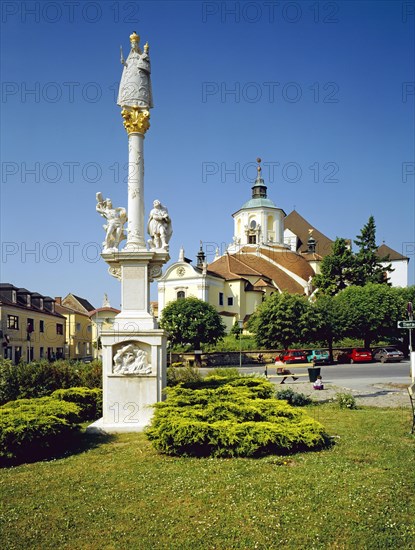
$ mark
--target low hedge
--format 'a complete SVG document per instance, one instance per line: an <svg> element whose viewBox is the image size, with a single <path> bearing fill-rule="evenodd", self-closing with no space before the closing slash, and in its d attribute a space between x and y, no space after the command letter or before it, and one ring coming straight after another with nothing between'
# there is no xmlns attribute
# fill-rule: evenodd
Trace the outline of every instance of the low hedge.
<svg viewBox="0 0 415 550"><path fill-rule="evenodd" d="M77 404L80 409L80 417L83 421L99 419L102 415L102 390L98 388L75 387L71 388L57 390L51 394L51 398L73 403Z"/></svg>
<svg viewBox="0 0 415 550"><path fill-rule="evenodd" d="M0 407L0 461L3 462L12 459L22 459L29 460L50 454L52 448L55 450L64 443L66 438L79 428L80 416L80 407L74 403L66 402L46 397L45 398L16 400Z"/></svg>
<svg viewBox="0 0 415 550"><path fill-rule="evenodd" d="M59 360L52 363L45 360L37 361L15 365L10 360L0 359L0 404L23 398L34 398L47 396L57 389L84 386L82 387L96 388L102 386L102 367L100 362L96 361L88 364L81 362L74 362L67 360Z"/></svg>
<svg viewBox="0 0 415 550"><path fill-rule="evenodd" d="M168 389L166 401L155 404L155 413L150 426L146 432L149 439L157 450L170 455L231 457L235 456L246 457L261 456L267 454L282 454L305 450L317 449L328 445L330 440L321 424L306 415L303 411L293 408L285 402L268 397L259 397L258 385L249 386L241 376L239 385L234 382L214 388L195 389L178 387ZM273 385L266 380L262 380L264 387L268 384L272 393ZM250 381L254 381L253 377L246 377Z"/></svg>

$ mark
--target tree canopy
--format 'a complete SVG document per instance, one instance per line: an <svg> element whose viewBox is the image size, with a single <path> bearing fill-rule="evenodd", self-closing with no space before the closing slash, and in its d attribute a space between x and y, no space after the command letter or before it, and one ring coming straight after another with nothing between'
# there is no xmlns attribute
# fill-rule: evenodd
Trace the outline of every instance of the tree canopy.
<svg viewBox="0 0 415 550"><path fill-rule="evenodd" d="M294 343L310 337L311 331L310 317L309 315L311 306L306 297L293 294L283 293L281 294L274 294L265 300L257 309L250 319L248 325L249 330L254 333L258 345L262 347L277 348L282 346L285 350Z"/></svg>
<svg viewBox="0 0 415 550"><path fill-rule="evenodd" d="M275 294L265 300L250 319L248 326L249 330L254 333L258 345L267 348L291 347L293 343L324 342L332 353L333 342L344 337L363 339L365 347L370 347L372 342L384 338L408 338L407 332L397 329L397 321L407 319L407 305L411 300L415 305L415 287L398 288L383 284L368 283L364 286L349 286L334 296L319 294L315 303L310 303L304 296L285 294Z"/></svg>
<svg viewBox="0 0 415 550"><path fill-rule="evenodd" d="M353 282L353 274L355 267L355 259L348 243L344 238L336 238L331 254L324 257L321 263L320 273L314 277L313 284L317 287L324 293L328 295L334 295Z"/></svg>
<svg viewBox="0 0 415 550"><path fill-rule="evenodd" d="M377 253L378 248L376 244L376 227L374 217L370 216L366 225L364 226L354 242L359 249L355 256L353 284L359 286L363 286L368 283L373 283L382 284L388 282L387 274L393 270L390 264L385 266L384 264L390 260L388 256L380 258Z"/></svg>
<svg viewBox="0 0 415 550"><path fill-rule="evenodd" d="M331 254L324 257L321 263L320 272L313 278L313 283L322 293L333 296L350 285L363 286L368 283L383 284L388 283L387 274L393 271L388 256L379 257L376 242L376 229L374 217L371 215L354 242L358 248L356 253L352 252L349 242L342 238L336 238Z"/></svg>
<svg viewBox="0 0 415 550"><path fill-rule="evenodd" d="M190 345L194 349L200 349L202 344L215 343L225 335L225 327L219 314L214 307L203 301L193 297L188 297L171 302L163 309L160 321L160 327L168 332L171 345Z"/></svg>
<svg viewBox="0 0 415 550"><path fill-rule="evenodd" d="M364 346L369 348L373 340L383 336L398 335L397 328L397 321L405 318L405 311L407 304L404 297L403 289L390 287L384 284L370 283L364 286L350 286L336 296L337 308L342 335L364 339Z"/></svg>

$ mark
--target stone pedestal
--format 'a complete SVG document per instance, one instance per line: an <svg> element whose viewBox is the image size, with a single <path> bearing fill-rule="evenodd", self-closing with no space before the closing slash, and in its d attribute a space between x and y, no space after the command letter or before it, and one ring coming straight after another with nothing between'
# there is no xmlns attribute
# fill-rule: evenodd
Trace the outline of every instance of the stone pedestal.
<svg viewBox="0 0 415 550"><path fill-rule="evenodd" d="M114 324L114 330L103 332L101 336L103 360L103 417L86 429L91 432L101 432L112 433L141 431L150 423L153 413L153 405L157 402L162 400L162 391L166 384L166 335L163 330L140 331L118 331ZM123 351L130 348L138 349L147 357L141 373L125 373L117 372L117 366L114 360Z"/></svg>
<svg viewBox="0 0 415 550"><path fill-rule="evenodd" d="M161 266L170 258L166 251L149 251L145 249L140 251L124 251L103 253L102 256L109 265L109 272L121 280L122 310L115 318L112 330L101 332L103 371L103 418L88 427L87 431L120 432L142 431L150 422L153 412L152 405L162 400L162 391L166 384L166 350L167 336L165 332L157 328L157 324L149 309L149 292L150 282L161 274Z"/></svg>

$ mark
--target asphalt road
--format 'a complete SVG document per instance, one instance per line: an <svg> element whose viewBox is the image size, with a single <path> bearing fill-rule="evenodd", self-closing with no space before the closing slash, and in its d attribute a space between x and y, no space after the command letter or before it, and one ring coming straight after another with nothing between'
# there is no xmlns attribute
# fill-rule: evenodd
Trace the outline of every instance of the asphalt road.
<svg viewBox="0 0 415 550"><path fill-rule="evenodd" d="M327 365L321 365L321 374L324 382L334 384L340 386L346 386L352 389L359 389L368 388L374 384L388 384L388 383L409 385L411 381L410 374L410 361L406 360L399 363L374 363ZM246 365L241 368L241 372L248 374L253 373L264 374L265 370L264 366L254 365ZM293 372L300 373L307 373L307 367L298 367L292 369ZM268 375L275 375L277 370L273 366L268 368ZM212 370L205 368L200 369L205 374ZM288 370L295 365L287 365Z"/></svg>

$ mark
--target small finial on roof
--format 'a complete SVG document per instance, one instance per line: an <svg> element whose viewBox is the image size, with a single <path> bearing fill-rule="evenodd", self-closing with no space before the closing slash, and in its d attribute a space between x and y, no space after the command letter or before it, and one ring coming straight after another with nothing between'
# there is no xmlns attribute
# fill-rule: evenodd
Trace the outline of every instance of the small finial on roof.
<svg viewBox="0 0 415 550"><path fill-rule="evenodd" d="M184 249L182 245L179 252L179 256L178 261L183 261L181 262L185 261L184 256Z"/></svg>
<svg viewBox="0 0 415 550"><path fill-rule="evenodd" d="M259 156L256 160L258 164L257 168L258 176L260 176L262 169L260 165L260 164L262 160Z"/></svg>

